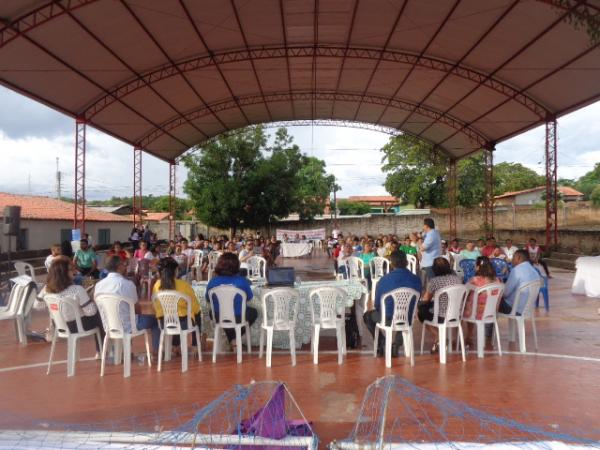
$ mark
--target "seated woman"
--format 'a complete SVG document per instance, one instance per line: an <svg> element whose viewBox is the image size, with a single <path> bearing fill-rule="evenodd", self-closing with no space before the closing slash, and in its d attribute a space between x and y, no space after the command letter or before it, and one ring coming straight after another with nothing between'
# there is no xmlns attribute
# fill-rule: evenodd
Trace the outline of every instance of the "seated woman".
<svg viewBox="0 0 600 450"><path fill-rule="evenodd" d="M77 299L80 308L77 313L80 315L83 328L86 331L98 327L100 331L101 339L104 340L105 333L97 307L86 291L82 286L74 284L73 279L73 275L75 270L71 260L64 256L58 256L53 260L48 272L47 283L44 289L44 294L56 294L61 297L71 297ZM77 327L76 319L71 310L67 309L64 314L70 332L74 333L78 332ZM97 353L101 351L96 340L95 341Z"/></svg>
<svg viewBox="0 0 600 450"><path fill-rule="evenodd" d="M375 257L375 253L373 251L373 246L371 242L365 243L363 252L360 254L359 258L363 261L364 265L364 275L367 280L368 287L370 292L372 286L372 279L370 271L370 264L371 260Z"/></svg>
<svg viewBox="0 0 600 450"><path fill-rule="evenodd" d="M343 279L347 279L349 277L346 271L346 266L345 261L353 255L353 249L352 244L348 243L343 246L343 247L337 259L337 273L341 274Z"/></svg>
<svg viewBox="0 0 600 450"><path fill-rule="evenodd" d="M123 249L120 241L115 241L113 245L109 251L107 252L106 257L108 258L112 256L119 256L119 258L123 261L124 261L128 260L131 256L127 251Z"/></svg>
<svg viewBox="0 0 600 450"><path fill-rule="evenodd" d="M158 267L160 275L153 288L153 293L158 293L165 290L173 290L186 295L191 299L192 322L201 327L200 304L190 284L181 279L177 279L179 264L172 258L165 258L160 263ZM185 300L179 299L177 306L178 314L182 330L187 328L187 306ZM160 302L156 298L153 303L155 314L162 329L164 322L164 314ZM192 334L192 346L196 348L197 344L195 334ZM174 346L179 347L179 339L176 338L172 341Z"/></svg>
<svg viewBox="0 0 600 450"><path fill-rule="evenodd" d="M240 262L237 255L231 252L227 252L220 256L215 267L215 272L216 276L211 279L207 285L205 299L212 305L209 296L210 290L218 286L225 285L233 286L242 290L246 293L246 299L248 303L253 297L250 280L240 275ZM245 320L252 326L258 316L257 309L246 305ZM236 322L239 323L242 321L241 312L241 304L242 300L239 295L234 300L234 310ZM235 329L224 329L225 333L229 342L233 346L235 343ZM209 314L217 320L219 320L218 302L215 302L215 309ZM242 328L242 334L245 333L245 328Z"/></svg>
<svg viewBox="0 0 600 450"><path fill-rule="evenodd" d="M139 244L139 248L134 252L134 258L139 261L144 259L146 255L147 252L148 254L148 245L145 241L141 241Z"/></svg>
<svg viewBox="0 0 600 450"><path fill-rule="evenodd" d="M434 259L432 269L435 276L429 280L426 290L422 297L422 301L418 305L418 318L421 322L434 320L434 309L433 298L436 292L442 289L452 286L462 284L462 279L453 272L447 259L443 257L438 257ZM447 308L448 298L445 294L439 297L440 304L438 321L441 323L445 320L445 313ZM433 354L437 351L439 343L437 337L437 329L431 329L436 339L431 351Z"/></svg>
<svg viewBox="0 0 600 450"><path fill-rule="evenodd" d="M494 268L491 263L489 257L481 256L476 259L476 270L475 274L467 283L478 288L495 283L501 283L498 279ZM485 292L478 295L476 305L473 298L474 294L471 290L467 298L463 315L465 317L471 317L474 308L476 308L475 318L481 319L483 314L488 295ZM472 346L472 342L471 338L473 333L474 325L473 323L468 323L465 338L465 346Z"/></svg>
<svg viewBox="0 0 600 450"><path fill-rule="evenodd" d="M182 253L182 247L179 244L175 246L174 254L171 256L177 263L179 268L178 273L178 277L183 278L187 273L188 265L188 261L186 255Z"/></svg>

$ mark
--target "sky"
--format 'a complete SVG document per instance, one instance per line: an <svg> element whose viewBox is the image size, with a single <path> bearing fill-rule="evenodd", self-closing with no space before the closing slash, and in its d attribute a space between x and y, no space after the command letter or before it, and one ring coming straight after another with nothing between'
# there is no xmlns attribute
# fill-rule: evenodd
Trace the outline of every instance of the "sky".
<svg viewBox="0 0 600 450"><path fill-rule="evenodd" d="M75 127L74 120L45 106L0 86L0 146L3 164L0 164L0 192L52 196L56 196L56 159L59 158L59 167L62 177L62 196L73 196L74 151ZM338 127L289 127L289 132L304 153L325 160L328 172L335 175L342 190L337 194L340 198L356 195L388 195L383 186L385 177L380 169L382 153L378 150L388 141L389 136L375 131ZM88 127L86 162L86 196L88 200L105 199L115 196L131 196L133 189L133 152L131 146ZM600 101L585 108L558 119L559 178L577 178L592 169L595 163L600 162ZM539 127L498 145L494 162L518 162L543 175L544 127ZM143 159L143 194L164 195L168 193L168 164L145 153ZM186 174L185 166L177 166L178 195L184 196L182 187Z"/></svg>

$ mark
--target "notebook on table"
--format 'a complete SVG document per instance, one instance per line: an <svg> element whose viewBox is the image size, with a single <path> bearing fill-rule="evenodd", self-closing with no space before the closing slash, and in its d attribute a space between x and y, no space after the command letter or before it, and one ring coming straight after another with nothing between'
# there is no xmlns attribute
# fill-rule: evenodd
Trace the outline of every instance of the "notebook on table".
<svg viewBox="0 0 600 450"><path fill-rule="evenodd" d="M295 269L292 267L276 267L268 270L267 275L267 285L270 287L293 287L295 282Z"/></svg>

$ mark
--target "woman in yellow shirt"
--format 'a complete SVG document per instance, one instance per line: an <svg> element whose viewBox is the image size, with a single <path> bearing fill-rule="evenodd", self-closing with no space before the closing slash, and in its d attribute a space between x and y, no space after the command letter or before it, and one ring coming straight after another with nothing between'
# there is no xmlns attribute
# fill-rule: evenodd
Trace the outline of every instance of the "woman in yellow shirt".
<svg viewBox="0 0 600 450"><path fill-rule="evenodd" d="M155 282L153 289L154 294L164 290L173 290L179 292L188 296L191 300L192 321L200 328L201 324L200 308L200 304L190 284L181 279L177 279L179 264L172 258L168 257L163 259L159 265L160 279ZM178 302L178 314L182 330L187 328L187 303L182 297ZM162 307L158 299L153 299L153 305L156 316L162 329L164 323ZM176 335L173 340L173 346L179 347L179 339ZM192 336L192 346L197 347L195 332Z"/></svg>

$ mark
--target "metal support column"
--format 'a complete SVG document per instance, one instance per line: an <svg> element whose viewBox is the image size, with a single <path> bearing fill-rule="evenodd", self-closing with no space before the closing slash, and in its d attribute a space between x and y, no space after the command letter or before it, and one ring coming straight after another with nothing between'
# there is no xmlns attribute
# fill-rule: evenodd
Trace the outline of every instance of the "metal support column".
<svg viewBox="0 0 600 450"><path fill-rule="evenodd" d="M448 204L449 206L448 211L450 236L451 240L457 238L457 161L453 159L449 161L448 172Z"/></svg>
<svg viewBox="0 0 600 450"><path fill-rule="evenodd" d="M484 178L485 182L484 205L484 226L487 235L494 235L494 185L493 162L493 154L495 148L491 147L484 150Z"/></svg>
<svg viewBox="0 0 600 450"><path fill-rule="evenodd" d="M557 123L556 118L552 117L546 123L545 152L546 178L546 249L558 245L558 219L557 215L558 207L557 166L557 155L558 151L557 144Z"/></svg>
<svg viewBox="0 0 600 450"><path fill-rule="evenodd" d="M134 175L133 198L133 222L134 226L142 224L142 149L134 146Z"/></svg>
<svg viewBox="0 0 600 450"><path fill-rule="evenodd" d="M176 191L176 166L175 161L170 161L169 164L169 238L170 240L174 239L175 235L175 213Z"/></svg>
<svg viewBox="0 0 600 450"><path fill-rule="evenodd" d="M75 167L74 176L75 180L74 187L74 214L73 229L80 229L82 234L85 232L85 168L86 146L86 124L84 120L78 118L76 121L76 134L75 157Z"/></svg>

